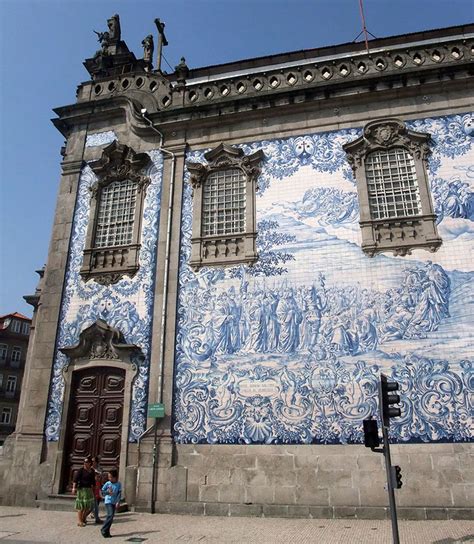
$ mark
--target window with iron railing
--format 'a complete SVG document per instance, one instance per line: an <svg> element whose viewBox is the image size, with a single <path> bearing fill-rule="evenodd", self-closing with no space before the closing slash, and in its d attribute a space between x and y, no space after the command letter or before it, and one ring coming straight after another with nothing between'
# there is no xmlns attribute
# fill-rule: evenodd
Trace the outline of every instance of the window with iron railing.
<svg viewBox="0 0 474 544"><path fill-rule="evenodd" d="M136 184L128 180L124 180L111 183L100 190L99 205L96 226L95 241L94 246L98 248L105 247L111 247L128 245L132 242L137 188Z"/></svg>
<svg viewBox="0 0 474 544"><path fill-rule="evenodd" d="M399 119L390 118L370 122L364 127L362 135L355 140L344 144L343 148L346 152L356 180L359 202L361 235L361 248L367 255L372 257L378 253L389 251L398 256L403 256L411 253L413 249L418 248L434 252L440 247L442 241L437 231L436 221L427 172L427 158L431 152L431 139L430 134L412 131Z"/></svg>
<svg viewBox="0 0 474 544"><path fill-rule="evenodd" d="M202 266L234 266L238 264L253 264L258 258L256 247L256 201L257 181L264 156L262 149L247 156L243 149L222 144L204 154L205 164L190 161L185 164L190 175L188 179L193 189L193 214L190 265L195 271Z"/></svg>
<svg viewBox="0 0 474 544"><path fill-rule="evenodd" d="M395 148L387 150L381 150L370 153L367 157L365 164L370 209L372 219L377 219L418 216L421 212L421 201L414 160L412 155L402 148Z"/></svg>
<svg viewBox="0 0 474 544"><path fill-rule="evenodd" d="M245 233L246 186L246 178L240 169L230 169L212 173L207 179L203 189L203 203L202 236L208 236L227 234Z"/></svg>

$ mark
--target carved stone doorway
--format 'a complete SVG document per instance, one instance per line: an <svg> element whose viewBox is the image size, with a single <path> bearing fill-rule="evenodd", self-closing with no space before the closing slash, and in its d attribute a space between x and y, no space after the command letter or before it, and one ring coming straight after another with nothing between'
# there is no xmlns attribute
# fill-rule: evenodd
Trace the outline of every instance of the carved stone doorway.
<svg viewBox="0 0 474 544"><path fill-rule="evenodd" d="M105 471L119 467L122 436L122 426L126 377L126 370L109 366L87 368L73 372L65 445L62 484L62 492L70 492L74 473L83 466L84 457L88 455L99 455L101 459L101 466Z"/></svg>

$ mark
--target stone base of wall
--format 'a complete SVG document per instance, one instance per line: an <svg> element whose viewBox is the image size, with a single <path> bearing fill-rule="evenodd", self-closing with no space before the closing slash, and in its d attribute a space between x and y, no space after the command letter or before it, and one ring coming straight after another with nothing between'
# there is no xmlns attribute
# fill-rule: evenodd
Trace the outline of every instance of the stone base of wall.
<svg viewBox="0 0 474 544"><path fill-rule="evenodd" d="M44 442L41 434L21 435L13 432L5 442L0 460L0 505L19 506L36 506L36 500L47 496L51 491L54 474L54 469L50 463L42 460Z"/></svg>
<svg viewBox="0 0 474 544"><path fill-rule="evenodd" d="M246 446L242 445L174 445L173 466L158 466L157 511L206 515L241 515L291 517L321 517L326 518L357 517L363 519L385 519L388 515L388 497L386 489L386 476L383 456L359 445ZM401 519L470 519L474 502L474 448L472 444L400 444L391 446L392 462L401 466L403 487L395 492ZM142 466L136 508L145 510L150 506L150 495L145 489L150 483L151 474Z"/></svg>
<svg viewBox="0 0 474 544"><path fill-rule="evenodd" d="M160 439L158 451L156 511L185 514L237 516L385 519L389 516L383 456L362 446L348 445L255 446L235 445L174 445L168 436ZM401 466L403 487L395 492L400 519L472 519L474 510L474 444L401 444L392 446L392 462ZM13 436L8 439L0 461L0 504L34 506L37 500L50 496L59 477L60 453L44 444L39 436ZM120 476L128 504L137 510L151 511L153 440L147 437L141 445L140 453ZM28 475L27 481L17 475Z"/></svg>
<svg viewBox="0 0 474 544"><path fill-rule="evenodd" d="M261 505L249 504L189 502L157 502L155 508L157 513L169 514L249 517L261 517L327 519L375 519L379 520L390 519L390 512L388 507L326 507L310 506L265 504ZM402 520L474 520L474 508L432 508L402 507L397 509L398 518ZM150 511L146 508L136 508L137 511Z"/></svg>

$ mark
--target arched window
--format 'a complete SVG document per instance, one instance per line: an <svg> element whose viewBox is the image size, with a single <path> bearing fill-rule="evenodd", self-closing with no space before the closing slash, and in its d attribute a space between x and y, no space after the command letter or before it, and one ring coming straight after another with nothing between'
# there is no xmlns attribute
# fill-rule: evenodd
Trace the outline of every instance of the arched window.
<svg viewBox="0 0 474 544"><path fill-rule="evenodd" d="M436 220L427 177L426 160L430 152L429 144L430 135L408 130L404 123L396 118L370 122L364 129L363 136L343 146L356 178L360 211L360 222L362 237L362 250L370 256L389 250L396 255L408 255L415 248L422 248L435 252L442 243L436 228Z"/></svg>
<svg viewBox="0 0 474 544"><path fill-rule="evenodd" d="M193 189L193 220L190 265L196 269L202 266L219 266L253 262L257 259L256 244L256 222L255 205L256 183L260 171L259 165L263 157L263 151L258 151L250 155L245 155L243 150L220 144L217 148L205 154L207 164L188 162L187 167L191 175L190 179Z"/></svg>

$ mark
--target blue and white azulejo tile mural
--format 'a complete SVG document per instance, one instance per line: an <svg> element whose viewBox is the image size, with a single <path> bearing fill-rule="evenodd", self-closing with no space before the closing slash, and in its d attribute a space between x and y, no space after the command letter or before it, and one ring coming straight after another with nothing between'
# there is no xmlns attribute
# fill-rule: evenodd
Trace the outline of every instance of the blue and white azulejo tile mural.
<svg viewBox="0 0 474 544"><path fill-rule="evenodd" d="M174 438L179 443L356 443L362 441L362 420L377 411L377 384L381 370L401 383L402 416L391 423L392 438L397 441L470 441L473 437L474 374L473 369L474 319L473 255L474 239L474 119L470 113L408 122L410 128L433 135L429 175L443 245L435 255L419 249L406 258L382 254L370 259L361 250L357 193L342 145L358 137L362 130L343 130L241 145L247 155L261 148L265 156L256 199L259 261L255 265L226 268L204 268L195 273L188 265L192 219L192 191L186 182L183 205L174 395ZM187 161L204 162L204 150L188 153Z"/></svg>
<svg viewBox="0 0 474 544"><path fill-rule="evenodd" d="M146 193L142 225L139 272L132 278L124 277L116 284L105 286L92 281L85 283L80 275L90 210L90 189L96 180L95 175L88 165L83 169L79 185L59 325L45 431L48 441L58 441L62 419L67 416L63 412L64 388L63 369L68 363L68 357L60 352L59 348L76 345L81 332L100 318L123 333L126 342L140 347L143 354L135 359L138 370L133 383L131 407L129 440L134 442L145 429L151 342L154 288L162 179L162 154L158 151L148 152L152 160L146 171L151 180ZM104 141L97 137L95 145ZM107 144L110 136L107 132Z"/></svg>

